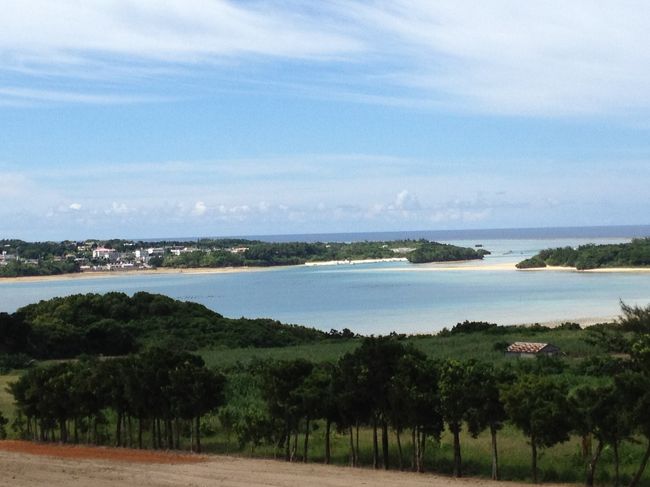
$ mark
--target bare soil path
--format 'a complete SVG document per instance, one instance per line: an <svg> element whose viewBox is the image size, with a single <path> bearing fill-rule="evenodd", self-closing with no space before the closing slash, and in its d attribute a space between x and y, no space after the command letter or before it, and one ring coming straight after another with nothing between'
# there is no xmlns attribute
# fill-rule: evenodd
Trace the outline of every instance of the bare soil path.
<svg viewBox="0 0 650 487"><path fill-rule="evenodd" d="M66 487L88 486L97 487L131 486L144 487L162 486L223 487L292 487L296 486L351 487L371 486L376 487L444 487L448 486L465 487L522 487L531 485L511 482L495 482L479 479L459 479L423 474L378 471L312 464L290 464L278 461L221 456L205 456L94 447L78 447L36 444L22 442L0 442L0 486L26 487L31 486Z"/></svg>

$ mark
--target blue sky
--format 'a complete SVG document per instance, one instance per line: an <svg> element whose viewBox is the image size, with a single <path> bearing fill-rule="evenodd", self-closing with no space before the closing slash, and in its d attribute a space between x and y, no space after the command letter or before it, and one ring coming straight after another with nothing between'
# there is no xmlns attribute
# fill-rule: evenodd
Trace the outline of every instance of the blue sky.
<svg viewBox="0 0 650 487"><path fill-rule="evenodd" d="M650 15L647 2L568 2L370 1L277 2L198 0L6 0L0 20L0 236L34 240L95 237L156 237L398 230L629 224L647 224L650 207L650 34L645 21Z"/></svg>

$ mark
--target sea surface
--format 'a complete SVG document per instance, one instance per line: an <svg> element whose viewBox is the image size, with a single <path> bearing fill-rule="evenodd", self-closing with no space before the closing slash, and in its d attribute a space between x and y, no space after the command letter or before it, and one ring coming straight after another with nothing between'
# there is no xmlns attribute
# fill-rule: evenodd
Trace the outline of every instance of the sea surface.
<svg viewBox="0 0 650 487"><path fill-rule="evenodd" d="M506 324L598 319L612 317L620 314L620 302L643 305L650 304L650 273L591 273L535 271L494 270L487 268L492 264L518 262L545 248L592 243L612 243L629 241L633 237L650 235L650 227L593 227L589 229L541 229L476 231L431 235L436 232L395 232L380 234L297 235L281 238L288 240L346 241L409 238L429 238L464 246L480 245L493 253L482 261L462 264L467 267L486 267L481 270L433 270L437 265L415 265L404 262L322 266L299 266L238 273L194 274L129 275L107 278L28 282L0 282L0 311L12 312L21 306L50 297L92 292L122 291L130 294L140 291L162 293L178 299L196 301L228 317L267 317L285 322L313 326L324 330L348 328L364 334L433 332L465 320L481 320ZM268 240L281 240L276 237L261 237Z"/></svg>

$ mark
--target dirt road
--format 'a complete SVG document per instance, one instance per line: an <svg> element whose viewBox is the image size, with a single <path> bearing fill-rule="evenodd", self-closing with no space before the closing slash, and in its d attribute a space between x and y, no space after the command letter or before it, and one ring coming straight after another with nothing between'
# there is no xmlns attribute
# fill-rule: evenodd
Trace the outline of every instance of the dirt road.
<svg viewBox="0 0 650 487"><path fill-rule="evenodd" d="M69 487L85 486L100 487L134 486L141 487L165 486L274 487L314 486L335 487L359 487L363 486L382 487L441 487L445 486L468 487L521 487L526 484L470 479L456 480L446 477L408 473L377 471L311 464L289 464L279 461L250 459L222 456L189 457L184 455L147 454L143 452L121 449L61 447L42 445L30 453L17 442L0 442L0 486L25 487L30 486ZM19 444L9 448L9 443Z"/></svg>

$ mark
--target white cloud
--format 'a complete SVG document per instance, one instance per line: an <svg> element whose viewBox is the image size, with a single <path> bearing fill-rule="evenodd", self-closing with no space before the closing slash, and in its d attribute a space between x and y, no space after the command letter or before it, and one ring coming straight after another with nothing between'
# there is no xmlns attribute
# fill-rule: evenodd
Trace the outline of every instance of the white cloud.
<svg viewBox="0 0 650 487"><path fill-rule="evenodd" d="M392 205L394 209L404 211L415 211L420 210L421 206L419 201L417 195L413 194L406 190L403 190L397 194L394 205Z"/></svg>
<svg viewBox="0 0 650 487"><path fill-rule="evenodd" d="M205 214L207 210L205 203L201 201L197 201L194 206L193 211L192 209L192 214L196 216L201 216Z"/></svg>
<svg viewBox="0 0 650 487"><path fill-rule="evenodd" d="M311 96L368 103L520 115L574 115L646 111L650 106L650 39L650 3L639 0L616 2L594 2L590 0L530 2L499 0L489 2L409 0L302 2L238 2L230 0L109 0L97 1L61 0L5 0L0 18L0 70L44 86L0 86L0 102L53 101L64 103L129 103L157 99L148 92L153 80L179 76L173 71L217 73L235 78L238 88L250 81L249 89L281 90L294 96ZM277 70L276 63L299 61L301 69ZM176 83L172 96L193 96ZM243 77L237 69L252 66ZM82 91L74 80L86 82ZM139 83L128 84L135 76ZM110 84L100 82L108 76Z"/></svg>
<svg viewBox="0 0 650 487"><path fill-rule="evenodd" d="M112 214L117 215L122 215L127 214L133 212L133 209L128 206L124 203L118 203L113 201L109 208L104 211L108 215Z"/></svg>
<svg viewBox="0 0 650 487"><path fill-rule="evenodd" d="M78 211L82 209L82 205L79 203L73 203L69 205L69 209L76 211Z"/></svg>
<svg viewBox="0 0 650 487"><path fill-rule="evenodd" d="M243 54L298 58L318 58L335 56L359 49L359 41L338 32L330 20L306 15L282 5L251 2L245 4L224 0L117 0L93 1L61 0L54 2L47 0L8 0L3 3L3 14L0 18L0 46L7 60L20 64L50 63L52 57L58 65L67 65L73 68L102 56L125 57L144 60L180 61L184 63L205 62L219 57Z"/></svg>
<svg viewBox="0 0 650 487"><path fill-rule="evenodd" d="M650 15L650 3L639 1L596 3L588 0L532 2L521 2L516 0L432 2L425 0L392 0L356 5L353 14L366 29L383 34L385 41L378 44L399 63L392 73L394 82L421 89L438 99L442 93L457 98L448 102L470 109L501 113L534 114L575 114L622 110L650 104L650 35L646 20Z"/></svg>

